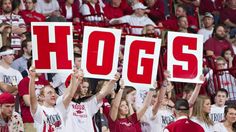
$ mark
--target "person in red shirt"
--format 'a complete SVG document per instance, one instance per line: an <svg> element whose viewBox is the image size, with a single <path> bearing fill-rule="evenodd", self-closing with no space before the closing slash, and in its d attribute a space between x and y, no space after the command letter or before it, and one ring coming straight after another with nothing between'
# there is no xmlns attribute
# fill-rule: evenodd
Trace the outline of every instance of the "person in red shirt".
<svg viewBox="0 0 236 132"><path fill-rule="evenodd" d="M36 132L36 129L34 127L34 121L32 117L30 112L29 93L29 86L30 76L23 78L20 82L18 86L18 90L20 98L20 105L22 118L24 125L24 127L25 131ZM35 85L37 94L39 94L40 89L47 85L49 85L49 82L42 77L40 76L43 75L38 73L36 74L36 78ZM28 70L31 65L31 63L32 59L29 59L27 64L28 66Z"/></svg>
<svg viewBox="0 0 236 132"><path fill-rule="evenodd" d="M41 15L43 14L38 13L35 11L35 7L37 2L37 0L26 0L25 4L26 10L23 10L19 12L19 14L24 20L27 27L27 31L30 32L30 26L31 22L44 22L45 20L45 16Z"/></svg>
<svg viewBox="0 0 236 132"><path fill-rule="evenodd" d="M180 99L175 102L175 108L174 112L176 116L177 120L176 121L169 124L164 130L164 132L182 132L186 131L190 132L204 132L204 130L201 126L194 122L190 120L188 116L189 114L189 104L187 100L183 99Z"/></svg>
<svg viewBox="0 0 236 132"><path fill-rule="evenodd" d="M227 49L230 49L234 55L234 52L232 48L232 46L226 39L226 30L224 26L225 25L218 25L214 28L213 33L213 37L208 39L204 44L204 51L205 51L207 56L215 56L213 57L221 56L222 52Z"/></svg>
<svg viewBox="0 0 236 132"><path fill-rule="evenodd" d="M146 9L146 13L149 15L147 16L153 20L151 21L154 21L156 23L160 21L165 20L164 8L164 4L163 0L145 0L145 4L147 5L148 9Z"/></svg>
<svg viewBox="0 0 236 132"><path fill-rule="evenodd" d="M201 15L204 15L206 13L210 13L214 15L214 20L215 24L218 24L220 19L220 13L224 7L224 0L203 0L200 2L199 11Z"/></svg>
<svg viewBox="0 0 236 132"><path fill-rule="evenodd" d="M222 23L223 23L227 26L231 28L230 34L229 32L231 38L234 38L236 34L236 16L235 18L236 14L236 0L229 0L228 3L228 7L222 10L221 14L220 12L221 18Z"/></svg>
<svg viewBox="0 0 236 132"><path fill-rule="evenodd" d="M135 113L133 109L132 111L132 106L124 99L122 99L122 95L125 88L123 80L121 78L120 85L121 86L115 98L112 103L110 111L110 115L108 117L109 127L111 132L141 132L140 120L143 115L144 115L149 105L150 105L153 93L152 91L148 92L148 93L144 102L143 106L136 112Z"/></svg>
<svg viewBox="0 0 236 132"><path fill-rule="evenodd" d="M178 31L179 27L178 26L178 19L180 16L184 16L187 17L188 22L189 26L189 28L191 28L193 30L197 31L199 26L198 27L198 22L196 18L192 16L187 16L187 14L186 7L183 5L178 5L176 9L175 16L173 16L169 19L161 22L157 25L160 27L163 27L169 30L176 31Z"/></svg>
<svg viewBox="0 0 236 132"><path fill-rule="evenodd" d="M79 22L80 20L79 7L80 6L75 3L74 4L74 0L67 0L63 3L60 3L61 13L65 18L67 21L72 22Z"/></svg>

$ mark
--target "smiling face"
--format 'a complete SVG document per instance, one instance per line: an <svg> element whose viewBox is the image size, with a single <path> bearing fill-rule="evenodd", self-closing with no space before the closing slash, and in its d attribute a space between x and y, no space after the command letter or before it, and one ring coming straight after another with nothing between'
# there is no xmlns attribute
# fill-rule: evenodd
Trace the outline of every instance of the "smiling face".
<svg viewBox="0 0 236 132"><path fill-rule="evenodd" d="M129 113L129 109L127 101L123 100L122 100L119 107L119 115L122 116L127 116Z"/></svg>
<svg viewBox="0 0 236 132"><path fill-rule="evenodd" d="M225 118L228 122L233 124L234 123L236 122L236 109L232 108L229 108L227 114L226 112Z"/></svg>

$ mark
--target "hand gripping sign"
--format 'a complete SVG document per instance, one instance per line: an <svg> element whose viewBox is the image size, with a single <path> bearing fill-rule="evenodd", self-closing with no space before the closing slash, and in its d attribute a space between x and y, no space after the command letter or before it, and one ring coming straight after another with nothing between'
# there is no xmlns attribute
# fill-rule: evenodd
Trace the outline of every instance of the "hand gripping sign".
<svg viewBox="0 0 236 132"><path fill-rule="evenodd" d="M117 29L102 28L94 27L87 27L87 25L84 29L84 33L82 55L82 61L81 66L84 72L84 76L90 78L111 79L113 79L117 71L118 61L119 50L121 34L121 30Z"/></svg>
<svg viewBox="0 0 236 132"><path fill-rule="evenodd" d="M203 82L201 81L200 80L200 76L202 73L202 68L203 48L203 36L201 35L185 33L175 32L168 32L168 57L167 68L170 72L171 76L170 81L182 82L201 83Z"/></svg>
<svg viewBox="0 0 236 132"><path fill-rule="evenodd" d="M45 23L33 22L35 23L31 23L32 41L33 64L35 65L36 71L36 72L43 73L48 73L67 72L71 72L71 71L73 67L73 52L72 23L68 23L44 22Z"/></svg>
<svg viewBox="0 0 236 132"><path fill-rule="evenodd" d="M123 70L122 77L123 75L124 82L126 86L143 87L147 88L151 88L155 85L152 84L155 82L157 73L158 63L160 51L161 44L161 40L156 38L139 37L131 36L126 36L125 51L124 55Z"/></svg>

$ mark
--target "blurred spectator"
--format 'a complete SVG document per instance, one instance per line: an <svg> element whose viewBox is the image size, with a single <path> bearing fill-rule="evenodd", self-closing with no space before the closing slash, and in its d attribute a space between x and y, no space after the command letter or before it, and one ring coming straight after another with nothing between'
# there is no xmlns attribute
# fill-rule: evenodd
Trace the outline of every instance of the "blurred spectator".
<svg viewBox="0 0 236 132"><path fill-rule="evenodd" d="M30 26L31 22L44 22L45 20L45 16L44 16L41 14L36 12L35 9L36 3L37 5L37 0L26 0L25 3L25 5L26 9L19 12L19 15L21 15L25 22L27 27L27 31L30 32L31 32L30 28L31 28Z"/></svg>
<svg viewBox="0 0 236 132"><path fill-rule="evenodd" d="M16 70L10 67L14 59L14 50L12 50L12 48L7 46L3 46L2 48L1 46L0 53L1 60L0 65L0 95L3 92L8 92L13 94L16 95L18 91L17 92L17 87L19 83L22 79L22 76L19 71Z"/></svg>
<svg viewBox="0 0 236 132"><path fill-rule="evenodd" d="M227 90L229 94L229 100L232 101L236 100L236 85L235 78L227 71L217 71L210 70L206 75L206 80L208 83L207 89L209 94L214 95L216 93L216 89L219 88L223 88ZM220 56L221 57L217 57L215 61L216 67L216 69L214 70L222 70L226 68L226 62L224 58ZM218 87L218 82L216 83L214 83L214 79L216 79L216 75L218 76L219 85Z"/></svg>
<svg viewBox="0 0 236 132"><path fill-rule="evenodd" d="M38 0L36 6L36 10L35 8L36 12L37 12L44 15L44 16L48 18L49 17L54 16L58 17L60 16L60 12L59 10L60 8L58 3L57 0Z"/></svg>
<svg viewBox="0 0 236 132"><path fill-rule="evenodd" d="M148 8L141 3L138 3L133 6L133 10L136 11L131 15L127 15L116 19L112 19L110 22L111 24L115 24L128 23L132 26L144 26L148 24L150 24L156 26L154 22L148 17L145 14L145 9ZM140 28L132 28L132 34L136 34L141 35L142 33L141 34L142 29Z"/></svg>
<svg viewBox="0 0 236 132"><path fill-rule="evenodd" d="M31 115L30 110L29 88L30 76L28 76L24 78L20 81L18 88L18 90L20 98L19 97L20 103L21 113L24 125L25 132L36 132L36 127L35 129L34 121ZM42 103L39 99L40 90L45 86L50 84L49 83L49 82L42 77L40 73L38 73L36 74L35 83L35 90L37 97L38 101ZM27 68L29 69L31 65L32 61L32 58L28 60L27 64Z"/></svg>
<svg viewBox="0 0 236 132"><path fill-rule="evenodd" d="M1 0L1 4L2 10L3 12L1 16L0 14L0 23L4 23L3 22L10 24L12 29L11 40L11 47L14 48L19 49L21 45L21 42L20 35L26 31L25 23L23 19L18 15L12 14L12 7L11 0Z"/></svg>
<svg viewBox="0 0 236 132"><path fill-rule="evenodd" d="M229 3L227 8L226 6L225 10L224 8L223 11L221 13L221 21L227 26L231 28L230 34L229 32L231 38L235 37L236 33L236 16L235 18L236 14L236 0L228 0Z"/></svg>
<svg viewBox="0 0 236 132"><path fill-rule="evenodd" d="M61 11L61 13L65 18L68 22L80 22L79 6L79 4L78 6L75 2L74 4L74 0L67 0L62 4L60 5Z"/></svg>
<svg viewBox="0 0 236 132"><path fill-rule="evenodd" d="M211 108L211 102L209 97L205 96L201 96L203 95L199 96L198 97L193 107L193 112L191 120L199 124L204 130L204 132L211 132L213 131L213 127L214 123L210 118L209 115Z"/></svg>
<svg viewBox="0 0 236 132"><path fill-rule="evenodd" d="M1 132L22 132L26 131L24 129L22 120L20 114L14 112L15 101L14 96L6 92L7 93L2 93L0 96L0 112L1 110L0 117L0 128Z"/></svg>
<svg viewBox="0 0 236 132"><path fill-rule="evenodd" d="M13 0L12 3L12 13L16 15L18 15L19 11L23 10L22 3L21 5L21 0Z"/></svg>
<svg viewBox="0 0 236 132"><path fill-rule="evenodd" d="M11 67L19 71L22 75L24 77L28 76L27 63L30 58L31 58L32 54L32 44L31 39L27 39L23 41L21 46L21 50L23 54L22 55L21 57L13 61L13 64L12 62Z"/></svg>
<svg viewBox="0 0 236 132"><path fill-rule="evenodd" d="M186 17L184 16L180 16L178 19L178 27L179 27L178 31L181 32L188 33L189 32L188 29L188 21Z"/></svg>
<svg viewBox="0 0 236 132"><path fill-rule="evenodd" d="M197 8L198 8L200 4L200 0L177 0L178 3L181 4L185 5L187 10L187 14L192 16L196 15Z"/></svg>
<svg viewBox="0 0 236 132"><path fill-rule="evenodd" d="M155 29L154 25L150 24L148 24L144 26L142 32L142 36L150 37L155 38L159 36L160 35L159 32L155 31Z"/></svg>
<svg viewBox="0 0 236 132"><path fill-rule="evenodd" d="M164 0L145 0L145 4L146 4L148 8L146 9L146 13L147 13L149 18L156 23L161 22L159 21L165 20L164 7Z"/></svg>
<svg viewBox="0 0 236 132"><path fill-rule="evenodd" d="M210 119L215 123L220 122L224 120L224 110L226 106L225 104L228 99L228 94L227 90L222 88L223 89L219 89L216 93L214 101L216 103L211 106L211 110L209 114Z"/></svg>
<svg viewBox="0 0 236 132"><path fill-rule="evenodd" d="M0 33L1 38L0 42L1 41L0 47L8 45L9 47L11 44L11 40L10 42L11 36L11 25L7 23L4 23L4 22L0 24L0 31L1 35Z"/></svg>
<svg viewBox="0 0 236 132"><path fill-rule="evenodd" d="M80 13L82 14L84 20L92 22L97 22L104 21L105 19L103 14L104 14L103 8L101 4L100 5L100 1L96 0L89 0L85 3L84 3L80 9Z"/></svg>
<svg viewBox="0 0 236 132"><path fill-rule="evenodd" d="M191 28L193 30L197 31L199 26L198 27L198 22L196 18L192 16L187 15L187 10L185 6L183 5L179 5L176 7L175 16L173 16L169 19L165 21L160 22L158 25L158 26L163 27L169 30L176 31L178 31L179 27L178 26L178 19L180 16L184 16L187 17L189 28Z"/></svg>
<svg viewBox="0 0 236 132"><path fill-rule="evenodd" d="M104 14L106 17L106 18L110 20L110 19L122 17L122 16L131 14L133 12L131 7L127 4L126 0L111 0L110 3L107 3L104 8L103 11L104 9Z"/></svg>
<svg viewBox="0 0 236 132"><path fill-rule="evenodd" d="M214 125L214 132L231 132L229 131L233 132L236 131L236 108L235 104L231 105L230 105L225 108L224 113L225 120L222 122L218 123Z"/></svg>
<svg viewBox="0 0 236 132"><path fill-rule="evenodd" d="M222 52L227 49L230 49L234 54L232 47L233 46L229 43L230 42L226 40L226 30L224 26L225 25L219 25L215 26L215 27L213 31L213 35L212 36L214 37L209 38L204 44L204 51L205 51L207 56L213 56L218 57L216 56L221 56Z"/></svg>
<svg viewBox="0 0 236 132"><path fill-rule="evenodd" d="M207 42L205 41L208 40L211 36L212 38L212 35L214 27L213 23L214 23L213 15L207 12L207 14L206 12L202 19L203 23L203 28L202 28L198 31L198 35L199 34L203 35L203 42Z"/></svg>
<svg viewBox="0 0 236 132"><path fill-rule="evenodd" d="M227 49L222 52L222 57L226 60L227 64L227 68L231 68L236 66L235 62L236 60L235 61L235 56L230 49Z"/></svg>
<svg viewBox="0 0 236 132"><path fill-rule="evenodd" d="M225 0L201 0L200 3L199 11L201 15L203 15L208 12L212 14L213 14L214 18L215 25L216 24L218 24L220 20L220 12L223 10L224 6Z"/></svg>

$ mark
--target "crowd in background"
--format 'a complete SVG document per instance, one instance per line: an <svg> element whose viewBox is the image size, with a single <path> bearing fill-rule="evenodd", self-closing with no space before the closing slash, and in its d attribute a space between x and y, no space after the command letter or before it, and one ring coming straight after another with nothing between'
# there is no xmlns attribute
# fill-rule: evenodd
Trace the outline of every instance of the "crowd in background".
<svg viewBox="0 0 236 132"><path fill-rule="evenodd" d="M118 0L0 0L0 76L0 132L64 132L68 131L79 132L168 132L236 132L236 61L235 57L236 51L236 0ZM156 84L151 88L147 88L144 94L140 96L138 87L125 86L120 74L122 70L124 47L124 41L121 42L118 71L112 80L102 80L83 77L83 72L80 68L83 44L82 39L83 27L87 25L122 29L122 36L131 35L158 38L163 39ZM31 29L30 22L73 22L74 28L74 60L75 67L72 73L36 73L32 61L32 54ZM167 53L166 40L168 31L172 31L197 34L203 35L203 74L199 80L205 82L201 84L179 83L168 81L169 74L166 70L167 62Z"/></svg>

